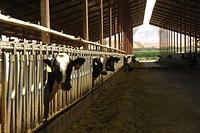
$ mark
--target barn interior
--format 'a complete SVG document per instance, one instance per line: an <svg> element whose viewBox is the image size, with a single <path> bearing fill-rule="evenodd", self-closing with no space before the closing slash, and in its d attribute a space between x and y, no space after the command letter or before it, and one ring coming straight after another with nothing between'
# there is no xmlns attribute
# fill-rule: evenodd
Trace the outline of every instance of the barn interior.
<svg viewBox="0 0 200 133"><path fill-rule="evenodd" d="M94 55L98 52L104 52L109 55L113 54L120 55L121 60L124 55L134 55L133 36L133 28L137 27L143 24L146 4L148 0L0 0L0 36L12 37L16 37L22 40L35 40L43 45L55 43L61 45L82 48L87 51L80 54L81 56L85 56L88 60L91 55L88 51L96 52ZM156 0L152 15L149 24L159 27L160 51L159 57L164 60L181 65L184 65L188 62L181 57L186 57L199 55L200 51L200 2L197 0ZM23 127L21 131L25 131L35 130L39 124L42 128L48 126L42 122L42 118L36 122L34 115L31 119L34 119L31 125ZM55 118L51 119L58 112L63 115L63 111L54 111L49 122L52 122ZM3 54L2 50L10 49L0 44L0 54ZM2 132L7 125L2 116L3 125ZM17 127L10 117L10 126ZM123 64L121 61L117 68L120 68ZM0 81L4 80L2 74L0 76ZM90 71L85 66L84 70ZM77 53L71 55L79 56ZM29 111L32 113L37 113L39 112ZM71 96L71 92L66 94ZM107 49L102 49L101 47L105 47ZM1 68L0 70L1 74L3 72ZM15 51L14 52L8 54L12 55ZM70 106L68 107L71 108L70 104L66 103ZM82 96L80 95L77 99L78 99ZM2 62L0 65L4 65ZM26 125L26 122L22 124ZM9 41L14 41L10 39ZM55 108L57 109L57 104ZM13 132L16 131L12 129Z"/></svg>

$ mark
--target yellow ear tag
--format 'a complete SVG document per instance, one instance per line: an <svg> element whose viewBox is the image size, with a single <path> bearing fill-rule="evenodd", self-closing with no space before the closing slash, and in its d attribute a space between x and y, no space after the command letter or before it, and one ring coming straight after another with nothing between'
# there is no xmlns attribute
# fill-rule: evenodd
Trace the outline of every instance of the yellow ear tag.
<svg viewBox="0 0 200 133"><path fill-rule="evenodd" d="M75 70L78 70L80 67L79 63L75 65Z"/></svg>
<svg viewBox="0 0 200 133"><path fill-rule="evenodd" d="M47 72L52 72L52 70L47 64Z"/></svg>

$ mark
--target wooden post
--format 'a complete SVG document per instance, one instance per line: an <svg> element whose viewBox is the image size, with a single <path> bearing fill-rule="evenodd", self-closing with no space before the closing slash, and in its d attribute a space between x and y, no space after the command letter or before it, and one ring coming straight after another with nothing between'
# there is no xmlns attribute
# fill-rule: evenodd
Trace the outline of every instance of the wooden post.
<svg viewBox="0 0 200 133"><path fill-rule="evenodd" d="M99 7L100 5L100 44L103 45L103 0L99 0L99 5L100 3ZM103 51L103 48L101 48L101 51Z"/></svg>
<svg viewBox="0 0 200 133"><path fill-rule="evenodd" d="M45 27L50 28L50 13L49 4L49 0L40 0L40 9L41 13L40 11L41 17L41 25ZM50 43L50 35L48 33L42 32L42 42L45 43Z"/></svg>
<svg viewBox="0 0 200 133"><path fill-rule="evenodd" d="M116 1L114 1L114 48L116 48L116 20L117 22L116 13Z"/></svg>
<svg viewBox="0 0 200 133"><path fill-rule="evenodd" d="M119 22L118 31L118 48L120 51L121 39L121 35L120 37L121 29L121 23L120 25L121 20L120 15L121 17L121 4L120 0L118 0L118 24Z"/></svg>
<svg viewBox="0 0 200 133"><path fill-rule="evenodd" d="M112 2L113 1L109 0L109 47L113 46L112 45Z"/></svg>
<svg viewBox="0 0 200 133"><path fill-rule="evenodd" d="M83 0L83 38L88 41L89 41L89 36L88 21L88 0ZM88 49L89 48L87 44L84 46L84 49Z"/></svg>

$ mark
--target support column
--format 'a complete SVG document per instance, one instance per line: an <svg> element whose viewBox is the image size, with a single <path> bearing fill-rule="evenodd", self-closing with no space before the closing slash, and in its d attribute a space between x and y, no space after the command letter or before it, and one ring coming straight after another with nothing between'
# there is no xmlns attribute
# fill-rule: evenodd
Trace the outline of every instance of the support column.
<svg viewBox="0 0 200 133"><path fill-rule="evenodd" d="M116 0L114 2L114 48L116 48L116 20L117 22L116 13Z"/></svg>
<svg viewBox="0 0 200 133"><path fill-rule="evenodd" d="M124 51L126 51L127 54L133 54L133 40L132 23L130 20L130 12L128 12L128 5L127 1L123 1L123 6L122 8L123 12L122 10L123 15L122 13L123 19L123 32L124 36L123 37Z"/></svg>
<svg viewBox="0 0 200 133"><path fill-rule="evenodd" d="M172 31L170 31L171 35L171 50L170 54L174 53L173 52L173 35ZM171 25L171 27L172 27L172 26Z"/></svg>
<svg viewBox="0 0 200 133"><path fill-rule="evenodd" d="M103 0L99 0L100 8L100 44L103 45ZM104 48L101 48L101 52L103 49Z"/></svg>
<svg viewBox="0 0 200 133"><path fill-rule="evenodd" d="M173 16L174 14L173 18L173 22L174 32L173 30L174 35L173 33L174 37L173 35L174 41L173 39L174 43L173 41L174 47L173 51L174 49L173 54L177 53L176 52L176 39L175 41L176 38L175 33L176 35L175 31L175 27L176 29L175 24L175 9L174 7L174 11Z"/></svg>
<svg viewBox="0 0 200 133"><path fill-rule="evenodd" d="M121 42L121 38L120 34L121 30L121 23L120 25L121 19L120 21L121 17L120 19L121 13L121 5L119 4L121 4L120 0L118 0L118 24L119 22L118 31L118 48L120 51L120 47L121 43L119 42Z"/></svg>
<svg viewBox="0 0 200 133"><path fill-rule="evenodd" d="M120 47L121 43L121 35L120 37L121 30L120 32L121 28L121 25L119 23L118 32L118 48L120 51L121 47L120 49L121 45Z"/></svg>
<svg viewBox="0 0 200 133"><path fill-rule="evenodd" d="M180 53L182 53L182 33L180 33Z"/></svg>
<svg viewBox="0 0 200 133"><path fill-rule="evenodd" d="M174 53L173 51L174 55L176 52L176 48L175 50L176 45L175 36L176 38L175 33L175 31L174 32L174 36L173 36L174 38L173 42L174 40ZM175 29L175 27L173 28Z"/></svg>
<svg viewBox="0 0 200 133"><path fill-rule="evenodd" d="M89 36L88 21L88 0L83 0L83 38L88 41L89 40ZM84 46L84 49L88 49L89 48L87 44Z"/></svg>
<svg viewBox="0 0 200 133"><path fill-rule="evenodd" d="M88 22L88 0L83 0L83 31L84 29L83 33L84 37L85 40L89 40L89 35Z"/></svg>
<svg viewBox="0 0 200 133"><path fill-rule="evenodd" d="M121 21L120 19L121 27L120 26L121 30L120 28L121 34L119 35L121 35L120 39L121 38L120 46L121 44L121 50L125 49L124 48L123 39L123 3L122 2L124 1L120 0L120 10L121 8L120 12L121 13L120 16Z"/></svg>
<svg viewBox="0 0 200 133"><path fill-rule="evenodd" d="M179 39L178 34L178 29L177 31L177 35L176 33L177 37L176 35L177 47L177 54L179 51L179 41L178 37Z"/></svg>
<svg viewBox="0 0 200 133"><path fill-rule="evenodd" d="M197 50L197 9L195 7L195 51L194 51L196 54Z"/></svg>
<svg viewBox="0 0 200 133"><path fill-rule="evenodd" d="M184 16L184 52L187 53L187 49L186 36L187 38L186 33L186 18ZM186 9L188 7L184 4L184 8ZM187 3L186 2L186 0L184 0L184 3ZM184 13L186 13L186 10L185 11L184 9Z"/></svg>
<svg viewBox="0 0 200 133"><path fill-rule="evenodd" d="M40 6L41 20L41 25L45 27L50 28L50 13L49 4L49 0L40 0ZM42 32L42 42L45 43L50 43L50 35L48 33Z"/></svg>
<svg viewBox="0 0 200 133"><path fill-rule="evenodd" d="M190 1L190 6L189 10L190 14L189 21L190 25L189 23L190 27L189 31L190 29L189 34L190 34L189 37L190 35L190 40L189 44L190 48L190 54L192 52L192 48L191 39L191 3Z"/></svg>
<svg viewBox="0 0 200 133"><path fill-rule="evenodd" d="M178 33L179 35L178 30L178 18L176 18L176 24L177 36L176 35L177 42L177 46L176 44L177 48L176 50L178 51L175 53L179 53L179 40ZM178 4L177 2L176 10L178 10L179 9ZM179 16L178 11L176 13L177 16Z"/></svg>
<svg viewBox="0 0 200 133"><path fill-rule="evenodd" d="M112 45L112 2L113 1L109 0L109 47L113 46Z"/></svg>
<svg viewBox="0 0 200 133"><path fill-rule="evenodd" d="M186 46L187 48L186 43L186 31L184 29L184 53L187 53L187 49Z"/></svg>

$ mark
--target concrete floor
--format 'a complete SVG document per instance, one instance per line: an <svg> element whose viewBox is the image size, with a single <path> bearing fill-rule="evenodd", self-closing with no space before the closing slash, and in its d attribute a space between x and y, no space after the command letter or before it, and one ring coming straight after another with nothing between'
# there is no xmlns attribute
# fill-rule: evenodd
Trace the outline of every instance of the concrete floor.
<svg viewBox="0 0 200 133"><path fill-rule="evenodd" d="M79 120L67 131L68 133L89 132L114 132L158 133L199 133L200 131L200 71L187 68L179 68L179 65L162 62L148 63L142 62L144 63L137 63L134 70L130 72L121 71L112 78L109 82L105 83L99 98L87 111L83 113Z"/></svg>
<svg viewBox="0 0 200 133"><path fill-rule="evenodd" d="M62 124L54 122L55 129L59 132L76 133L85 133L89 132L96 133L102 133L100 132L108 133L112 132L119 133L123 132L124 133L199 133L200 129L200 73L199 69L195 70L188 68L180 68L177 64L162 62L143 62L141 63L137 62L134 70L130 72L123 69L103 84L99 90L98 99L80 116L79 120L72 125L70 129L66 130L57 130L64 127L61 126L67 126L64 119Z"/></svg>

